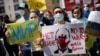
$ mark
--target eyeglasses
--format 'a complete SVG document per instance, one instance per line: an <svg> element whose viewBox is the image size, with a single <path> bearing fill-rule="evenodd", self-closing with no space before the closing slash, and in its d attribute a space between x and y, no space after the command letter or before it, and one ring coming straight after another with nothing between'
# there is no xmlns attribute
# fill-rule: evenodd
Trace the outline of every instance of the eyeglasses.
<svg viewBox="0 0 100 56"><path fill-rule="evenodd" d="M58 11L54 12L55 14L60 13L62 13L62 11Z"/></svg>

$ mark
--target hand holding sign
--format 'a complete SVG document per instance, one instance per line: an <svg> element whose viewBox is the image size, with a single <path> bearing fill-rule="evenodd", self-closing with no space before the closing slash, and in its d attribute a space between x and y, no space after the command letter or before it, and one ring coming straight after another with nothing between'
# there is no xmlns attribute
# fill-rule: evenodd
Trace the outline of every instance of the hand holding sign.
<svg viewBox="0 0 100 56"><path fill-rule="evenodd" d="M5 34L6 37L9 37L10 35L8 31L6 31Z"/></svg>

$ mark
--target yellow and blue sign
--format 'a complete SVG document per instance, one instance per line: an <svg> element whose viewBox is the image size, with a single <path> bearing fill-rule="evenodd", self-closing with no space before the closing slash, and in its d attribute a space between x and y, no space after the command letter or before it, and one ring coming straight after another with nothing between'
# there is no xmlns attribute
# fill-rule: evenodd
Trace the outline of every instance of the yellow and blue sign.
<svg viewBox="0 0 100 56"><path fill-rule="evenodd" d="M34 20L30 20L32 21L28 21L20 23L12 23L7 25L8 31L10 36L9 37L10 43L11 45L14 44L20 43L28 41L32 41L38 37L40 37L39 27L38 29L39 25L38 22Z"/></svg>

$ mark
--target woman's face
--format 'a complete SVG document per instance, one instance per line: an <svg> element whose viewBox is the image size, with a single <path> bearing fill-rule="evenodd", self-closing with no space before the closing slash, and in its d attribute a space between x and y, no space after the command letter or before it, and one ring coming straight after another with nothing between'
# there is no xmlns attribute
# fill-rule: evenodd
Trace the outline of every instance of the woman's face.
<svg viewBox="0 0 100 56"><path fill-rule="evenodd" d="M39 16L35 13L30 13L30 19L37 19L38 17Z"/></svg>
<svg viewBox="0 0 100 56"><path fill-rule="evenodd" d="M77 19L81 17L81 13L79 9L74 9L73 14L74 18L78 18Z"/></svg>

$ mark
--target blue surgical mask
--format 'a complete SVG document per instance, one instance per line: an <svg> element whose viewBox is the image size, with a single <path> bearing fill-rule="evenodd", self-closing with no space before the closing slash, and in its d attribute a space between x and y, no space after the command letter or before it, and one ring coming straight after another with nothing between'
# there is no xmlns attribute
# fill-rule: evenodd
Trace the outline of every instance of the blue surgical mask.
<svg viewBox="0 0 100 56"><path fill-rule="evenodd" d="M54 17L55 20L57 21L61 21L64 17L64 15L59 13L57 13Z"/></svg>

